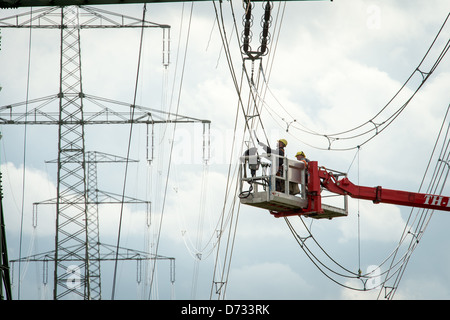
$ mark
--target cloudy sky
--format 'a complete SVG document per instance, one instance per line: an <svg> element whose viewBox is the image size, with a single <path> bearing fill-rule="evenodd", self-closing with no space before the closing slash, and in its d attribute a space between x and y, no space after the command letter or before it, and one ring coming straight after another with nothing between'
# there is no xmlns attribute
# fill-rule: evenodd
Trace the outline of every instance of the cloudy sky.
<svg viewBox="0 0 450 320"><path fill-rule="evenodd" d="M244 142L250 139L245 129L244 112L249 105L249 80L244 76L240 99L235 87L240 85L244 66L249 78L253 77L261 122L253 128L259 139L273 146L280 137L288 140L287 153L292 158L299 149L323 166L348 173L350 180L363 185L424 192L433 180L432 173L447 157L439 153L448 140L444 137L449 122L445 117L449 104L450 62L446 56L421 88L422 73L429 72L450 37L450 25L446 25L425 60L421 63L450 10L449 1L372 1L339 0L331 2L275 2L272 13L270 53L254 63L242 60L237 42L241 40L243 8L239 2L211 3L147 4L146 20L170 26L170 66L163 67L163 31L159 29L145 29L136 102L140 105L211 121L209 158L206 166L203 161L202 124L155 125L154 158L149 164L146 160L147 132L144 126L133 128L130 158L140 161L128 170L126 190L129 196L152 202L151 225L147 226L147 212L139 206L126 206L120 246L138 250L145 250L176 259L176 282L170 282L168 261L159 261L151 298L167 299L265 299L385 299L385 288L363 291L364 281L353 276L360 268L363 274L376 265L383 276L366 282L366 287L388 275L387 288L396 286L394 299L450 299L450 270L447 231L450 219L449 213L435 212L430 221L409 208L354 200L350 201L348 217L324 221L293 217L288 220L302 239L312 234L301 247L283 219L275 219L267 211L239 205L234 193L236 185L236 164ZM32 204L54 198L56 194L56 165L45 161L57 159L57 126L2 126L1 155L5 215L10 259L53 250L54 208L42 206L33 221ZM2 47L0 53L0 106L26 100L29 73L29 100L55 94L59 91L59 30L2 29ZM140 29L86 29L81 31L83 91L87 94L130 103L134 100L140 39ZM86 126L86 150L126 156L130 129L128 125L106 126ZM148 299L149 293L145 267L142 276L135 262L121 263L117 278L119 299ZM34 262L21 266L21 299L52 299L52 283L43 284L43 266ZM98 189L121 194L124 180L124 164L98 164ZM119 213L116 207L100 206L100 242L116 245ZM113 279L112 265L105 262L102 272L103 298L110 299ZM141 18L143 5L101 6L100 8ZM258 48L262 11L260 3L255 3L252 46ZM411 243L417 243L399 282L395 272L401 265L401 258ZM1 10L1 18L28 10ZM441 179L438 191L450 196L450 190ZM15 264L14 293L17 298L18 272ZM224 30L228 41L225 51L221 36ZM219 296L215 287L227 279ZM19 238L23 216L23 237ZM322 263L308 259L312 255Z"/></svg>

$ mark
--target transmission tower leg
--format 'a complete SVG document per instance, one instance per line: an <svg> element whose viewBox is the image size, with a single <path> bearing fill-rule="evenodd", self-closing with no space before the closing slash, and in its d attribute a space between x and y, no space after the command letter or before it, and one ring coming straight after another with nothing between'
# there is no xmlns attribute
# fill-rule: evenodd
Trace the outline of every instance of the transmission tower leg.
<svg viewBox="0 0 450 320"><path fill-rule="evenodd" d="M9 263L7 251L6 233L4 217L3 210L3 206L2 181L1 179L2 175L0 171L0 300L12 300L12 292Z"/></svg>
<svg viewBox="0 0 450 320"><path fill-rule="evenodd" d="M88 277L90 280L90 298L93 300L101 300L101 282L100 249L99 227L98 206L97 172L97 165L96 152L87 152L88 164L87 162L88 174L88 179L87 184L88 188L87 195L88 199L87 210L88 219L87 220L88 254L89 266L88 273Z"/></svg>

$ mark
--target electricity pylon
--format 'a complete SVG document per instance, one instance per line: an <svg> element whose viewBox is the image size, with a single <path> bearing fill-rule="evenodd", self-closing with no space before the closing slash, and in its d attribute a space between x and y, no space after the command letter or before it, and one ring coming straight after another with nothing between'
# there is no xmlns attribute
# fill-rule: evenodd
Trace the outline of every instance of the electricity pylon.
<svg viewBox="0 0 450 320"><path fill-rule="evenodd" d="M91 292L90 299L94 300L98 300L102 299L101 281L101 262L111 260L111 252L115 246L105 244L100 241L99 226L98 206L102 204L144 204L148 222L151 211L151 202L129 197L123 197L120 195L98 189L97 180L97 163L113 163L136 162L139 161L96 151L86 151L87 177L87 227L88 241L87 245L89 265L88 269L90 282L89 287ZM118 260L126 261L135 260L139 263L150 260L170 260L171 266L171 270L176 258L172 258L158 255L147 254L131 249L119 247L118 249ZM44 253L10 261L13 263L31 261L44 263L44 278L47 278L48 268L48 263L53 261L54 251ZM57 198L47 200L33 203L33 227L37 226L38 208L44 205L55 205L57 202ZM71 259L72 263L79 259L75 255ZM70 159L70 161L82 162L82 159ZM45 161L48 163L57 163L57 160ZM82 203L73 203L73 205L82 205ZM76 286L80 285L77 278ZM171 275L171 279L174 279L174 275ZM72 280L76 279L73 274ZM42 281L46 283L47 279Z"/></svg>
<svg viewBox="0 0 450 320"><path fill-rule="evenodd" d="M3 205L2 175L0 170L0 300L11 300L12 298L11 285L10 270L8 258L6 237L5 222L4 218ZM0 138L1 140L1 133Z"/></svg>
<svg viewBox="0 0 450 320"><path fill-rule="evenodd" d="M87 218L86 222L87 236L87 257L89 262L88 273L90 295L90 299L95 300L101 300L102 296L101 292L101 263L102 259L101 250L102 244L100 241L98 207L101 204L144 204L146 207L146 214L149 215L151 208L151 202L128 197L124 197L104 191L98 190L97 167L97 163L123 163L138 162L138 161L101 152L93 151L87 151L85 162L87 166ZM39 202L33 204L33 227L37 226L38 205L53 205L57 203L57 198ZM64 159L69 162L76 162L80 163L84 160L82 158ZM159 258L149 255L146 257L138 257L142 260L157 259ZM58 163L57 159L45 162L49 163ZM73 205L82 205L82 203L73 203ZM46 261L52 261L52 258L46 258ZM27 256L21 260L27 261Z"/></svg>
<svg viewBox="0 0 450 320"><path fill-rule="evenodd" d="M88 203L89 199L87 184L85 140L84 125L89 124L129 124L138 123L150 125L158 123L173 123L177 122L200 123L209 128L210 121L197 119L176 114L166 113L153 109L89 95L85 93L82 86L80 42L80 30L88 28L159 28L170 31L170 26L146 21L86 6L71 6L67 7L47 7L33 11L32 18L28 13L0 19L0 28L57 28L61 30L60 89L58 94L0 107L0 124L58 124L57 192L56 203L56 228L54 258L55 265L53 299L61 299L72 293L87 299L93 298L91 285L95 271L91 270L92 260L89 255ZM74 270L76 270L79 283L75 286L70 285ZM58 102L58 111L48 109L52 102ZM90 102L96 110L87 108ZM27 111L15 111L25 106ZM36 104L36 108L29 108Z"/></svg>

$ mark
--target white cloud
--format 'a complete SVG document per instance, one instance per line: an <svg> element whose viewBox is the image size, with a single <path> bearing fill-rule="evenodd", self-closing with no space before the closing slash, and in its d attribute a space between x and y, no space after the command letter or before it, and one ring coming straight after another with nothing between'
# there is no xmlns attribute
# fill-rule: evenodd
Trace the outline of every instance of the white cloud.
<svg viewBox="0 0 450 320"><path fill-rule="evenodd" d="M402 218L400 209L397 206L388 204L374 204L370 201L360 200L358 205L357 200L350 200L349 218L341 219L336 219L337 227L341 230L342 234L340 241L346 242L357 239L358 235L357 231L358 207L359 205L360 225L360 231L361 239L366 241L387 242L392 242L399 241L402 232L407 222Z"/></svg>
<svg viewBox="0 0 450 320"><path fill-rule="evenodd" d="M232 269L230 273L230 284L227 289L227 296L233 299L258 299L262 300L267 299L284 300L295 299L299 297L299 293L305 293L311 291L311 287L299 274L292 270L290 266L274 262L268 262L257 264L251 264Z"/></svg>
<svg viewBox="0 0 450 320"><path fill-rule="evenodd" d="M286 124L281 119L291 120L291 115L301 124L321 132L341 131L373 116L388 100L415 68L448 12L449 4L444 0L430 4L422 1L405 4L400 2L359 1L308 3L288 3L274 63L270 75L271 90L289 113L289 116L268 93L266 102L279 117L274 121L264 109L263 120L271 144L285 132ZM233 126L237 107L236 94L221 45L212 5L196 3L181 95L180 114L212 120L212 154L206 201L201 202L201 162L198 134L179 126L162 231L179 248L193 249L200 234L203 241L216 232L216 224L222 211ZM409 107L391 127L362 148L359 170L362 184L414 191L417 187L448 101L448 62L447 58ZM228 296L255 299L293 298L298 290L314 292L313 298L324 297L312 289L321 281L315 274L307 283L292 265L267 256L267 249L278 253L278 245L293 242L283 220L272 217L267 211L242 206L237 233L237 248L251 250L254 255L268 259L260 264L248 258L248 252L239 251L233 258ZM85 92L123 101L131 101L135 82L138 32L93 31L82 31L83 76ZM158 107L161 103L161 90L167 90L170 98L174 74L179 31L184 44L190 5L185 6L184 24L181 28L181 5L149 5L148 20L172 24L172 63L169 69L169 86L162 86L161 43L160 31L146 30L145 54L139 98L145 106ZM1 74L1 102L15 102L17 96L24 96L26 80L26 47L28 33L2 29ZM375 247L379 244L385 248L398 241L406 222L399 207L360 201L361 239ZM326 243L333 243L333 255L348 261L357 239L356 205L353 201L349 217L313 223L313 232L320 232ZM144 198L152 198L152 221L159 221L168 154L158 149L157 158L163 163L150 173L136 170L131 189ZM288 153L293 155L299 147L322 165L343 171L347 169L355 152L332 153L319 151L302 143L327 145L327 140L315 140L292 126L286 136L289 140ZM54 93L56 85L48 83L46 69L58 64L50 55L55 42L46 43L41 37L33 42L33 52L39 55L33 62L31 91L34 97ZM7 211L7 231L16 232L19 225L22 170L10 164L2 167L4 192ZM26 201L27 215L32 211L30 203L55 197L55 184L42 170L28 169L27 174ZM126 146L126 135L117 133L120 139L113 139L106 129L97 134L90 126L87 146L115 154L118 146L122 156ZM145 224L146 214L142 209L125 206L123 244L147 231ZM109 215L107 208L100 208L102 234L107 239L116 239L118 209ZM99 188L116 192L120 185L113 177L122 177L117 169L99 169ZM39 213L38 227L47 227L49 236L55 226L51 215ZM133 15L141 17L141 6L119 6L117 10L130 10ZM201 205L206 205L203 229L199 235L198 224ZM177 69L173 98L177 99L181 72ZM334 296L351 299L361 297L353 291ZM133 143L140 155L144 147L142 136ZM241 4L236 3L237 27L241 28ZM233 55L240 53L234 37L230 43ZM178 263L177 274L186 276L186 268ZM401 287L397 296L416 298L411 292L403 293ZM243 135L242 113L240 118L238 138ZM26 232L32 232L28 215L25 220ZM357 176L354 163L350 178L355 183ZM159 183L156 187L147 185L146 177ZM177 67L181 66L184 50L182 45ZM436 289L445 295L444 285L448 282L442 277L443 286ZM281 254L290 257L292 248L283 246L287 250ZM255 16L254 29L259 28L259 16ZM235 59L238 77L240 73L240 61ZM33 147L41 153L41 143L34 143ZM365 254L373 256L383 255L377 251ZM257 43L259 31L255 31L253 40ZM227 31L232 31L231 25L227 19ZM244 89L243 100L247 103L247 93ZM48 141L56 141L54 132ZM3 135L8 141L19 140ZM20 154L14 163L21 163ZM12 130L3 125L2 131ZM169 249L162 254L171 255Z"/></svg>
<svg viewBox="0 0 450 320"><path fill-rule="evenodd" d="M24 234L29 235L33 233L34 226L37 227L41 235L47 235L54 234L55 228L54 218L55 216L55 205L39 205L33 209L33 204L49 200L54 199L56 195L56 188L53 182L51 181L46 173L37 169L27 168L25 175L25 187L23 190L23 167L17 167L13 164L9 162L1 165L1 169L3 178L2 181L4 200L3 202L5 214L5 220L8 232L18 235L23 222L23 230ZM22 197L25 196L23 210L22 209Z"/></svg>
<svg viewBox="0 0 450 320"><path fill-rule="evenodd" d="M340 299L349 300L375 300L379 298L378 296L379 294L379 290L373 289L375 290L369 290L365 291L363 290L359 290L343 289L341 292ZM350 286L353 284L350 282L348 282L344 285ZM358 283L359 287L364 286L360 283ZM361 280L356 280L356 282L361 282L359 281Z"/></svg>
<svg viewBox="0 0 450 320"><path fill-rule="evenodd" d="M426 276L422 275L418 277L409 278L405 280L396 288L389 287L364 291L342 289L340 297L341 299L350 300L382 300L386 299L401 300L441 300L448 299L449 294L448 286L435 276ZM360 280L356 280L352 282L346 282L346 285L351 286L356 283L359 287L363 287Z"/></svg>
<svg viewBox="0 0 450 320"><path fill-rule="evenodd" d="M443 281L439 277L422 274L417 277L413 278L409 278L402 282L398 288L394 295L394 300L407 300L405 299L414 300L447 300L450 295L447 283Z"/></svg>

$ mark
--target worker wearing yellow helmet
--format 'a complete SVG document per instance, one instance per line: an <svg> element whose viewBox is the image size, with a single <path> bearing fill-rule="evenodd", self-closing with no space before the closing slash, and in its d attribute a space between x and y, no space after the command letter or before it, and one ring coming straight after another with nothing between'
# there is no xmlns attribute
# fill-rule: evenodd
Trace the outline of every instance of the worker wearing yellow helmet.
<svg viewBox="0 0 450 320"><path fill-rule="evenodd" d="M285 156L285 152L284 149L287 145L288 143L286 139L280 139L279 141L278 139L278 144L277 153L279 156L283 157ZM283 163L283 162L281 158L280 161L280 167Z"/></svg>
<svg viewBox="0 0 450 320"><path fill-rule="evenodd" d="M279 164L279 175L282 176L281 171L282 170L281 168L283 164L283 157L285 156L285 152L284 148L286 147L288 143L286 139L282 139L278 140L278 147L276 151L276 155L277 154L280 156L278 166Z"/></svg>
<svg viewBox="0 0 450 320"><path fill-rule="evenodd" d="M276 154L279 156L277 160L276 158L277 166L277 171L276 175L282 177L284 177L283 170L283 159L285 155L285 151L284 148L286 147L288 143L286 139L279 139L278 142L278 147L276 150ZM276 181L276 190L281 192L285 192L285 187L283 181L282 181L278 179Z"/></svg>
<svg viewBox="0 0 450 320"><path fill-rule="evenodd" d="M304 162L306 167L307 167L309 160L310 159L307 159L304 152L302 151L300 151L296 153L295 157L296 157L298 161Z"/></svg>
<svg viewBox="0 0 450 320"><path fill-rule="evenodd" d="M282 148L286 147L288 143L287 140L283 139L279 139L281 140L278 140L279 146L281 149L280 142L283 144L282 147Z"/></svg>
<svg viewBox="0 0 450 320"><path fill-rule="evenodd" d="M272 149L261 142L259 142L259 145L263 147L267 153L273 153L280 156L279 162L280 161L279 165L281 166L283 162L283 159L281 159L285 156L285 152L284 149L287 145L288 143L286 139L280 139L276 142L278 142L277 149L275 150Z"/></svg>
<svg viewBox="0 0 450 320"><path fill-rule="evenodd" d="M298 151L295 156L296 158L301 157L305 158L306 157L304 152L302 151Z"/></svg>

